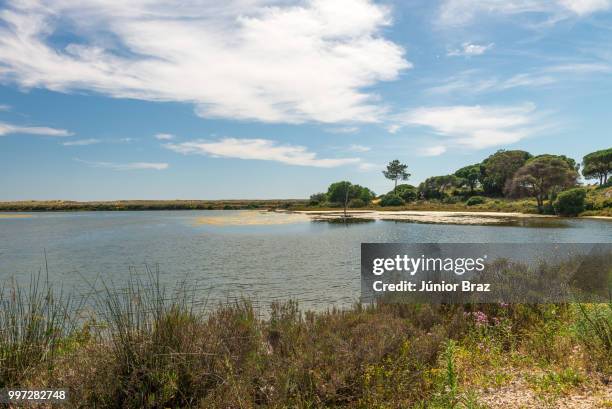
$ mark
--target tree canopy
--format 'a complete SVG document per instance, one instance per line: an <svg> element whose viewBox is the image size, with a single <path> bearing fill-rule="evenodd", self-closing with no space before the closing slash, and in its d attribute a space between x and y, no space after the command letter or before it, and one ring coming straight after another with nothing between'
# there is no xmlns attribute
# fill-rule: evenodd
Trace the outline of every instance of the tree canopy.
<svg viewBox="0 0 612 409"><path fill-rule="evenodd" d="M461 178L461 185L466 186L470 189L470 193L473 193L479 183L481 176L481 164L475 164L461 168L455 172L455 176Z"/></svg>
<svg viewBox="0 0 612 409"><path fill-rule="evenodd" d="M365 187L345 181L339 181L341 182L332 183L329 187L326 196L329 202L342 204L346 201L350 201L352 199L362 199L367 205L375 196L374 192Z"/></svg>
<svg viewBox="0 0 612 409"><path fill-rule="evenodd" d="M498 150L496 153L490 156L481 163L481 181L485 193L493 195L501 195L504 191L505 186L515 173L519 169L524 165L526 161L532 157L530 153L520 150Z"/></svg>
<svg viewBox="0 0 612 409"><path fill-rule="evenodd" d="M527 161L521 168L517 170L513 177L505 187L506 194L514 196L530 196L535 198L537 202L538 210L542 212L544 200L551 197L552 193L564 189L575 186L578 176L576 169L572 167L565 157L553 155L541 155Z"/></svg>
<svg viewBox="0 0 612 409"><path fill-rule="evenodd" d="M396 191L397 185L398 180L407 180L411 175L407 171L407 165L403 164L397 159L393 160L387 165L386 170L383 170L383 173L386 178L394 181L394 192Z"/></svg>
<svg viewBox="0 0 612 409"><path fill-rule="evenodd" d="M461 184L461 179L454 175L443 175L441 176L436 176L428 178L419 185L419 193L426 199L443 199L446 195L446 191Z"/></svg>
<svg viewBox="0 0 612 409"><path fill-rule="evenodd" d="M612 147L607 149L601 150L590 153L584 156L582 164L583 167L582 172L583 176L587 179L599 179L599 184L602 185L606 183L610 174L612 174Z"/></svg>

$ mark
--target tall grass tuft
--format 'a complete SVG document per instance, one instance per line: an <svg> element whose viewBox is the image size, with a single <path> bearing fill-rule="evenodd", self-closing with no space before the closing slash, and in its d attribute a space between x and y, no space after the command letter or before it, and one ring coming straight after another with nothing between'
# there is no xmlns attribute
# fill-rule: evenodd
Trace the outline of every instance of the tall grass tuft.
<svg viewBox="0 0 612 409"><path fill-rule="evenodd" d="M75 320L72 313L76 310L72 298L64 295L61 290L55 290L48 279L48 274L43 278L42 271L30 278L29 286L25 288L17 284L14 279L3 283L0 287L0 387L12 387L19 386L22 381L30 376L32 372L44 368L49 369L55 355L60 350L59 346L71 335L75 327Z"/></svg>
<svg viewBox="0 0 612 409"><path fill-rule="evenodd" d="M605 304L578 304L580 315L577 324L578 334L581 340L588 350L596 369L601 370L608 373L612 372L612 301Z"/></svg>
<svg viewBox="0 0 612 409"><path fill-rule="evenodd" d="M98 335L102 345L109 346L113 364L110 370L115 381L115 385L108 385L99 398L107 405L121 407L141 407L184 406L190 399L184 392L186 365L185 355L198 355L194 331L199 318L193 308L195 303L184 285L179 286L171 293L159 281L159 271L146 267L144 277L140 277L132 270L126 288L119 290L106 286L94 300L95 309L105 326Z"/></svg>

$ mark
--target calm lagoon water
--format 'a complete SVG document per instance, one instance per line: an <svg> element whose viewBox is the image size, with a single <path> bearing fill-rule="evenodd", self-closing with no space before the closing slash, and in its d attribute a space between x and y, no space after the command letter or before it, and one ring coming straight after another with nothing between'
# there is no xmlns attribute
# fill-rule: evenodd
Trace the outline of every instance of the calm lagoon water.
<svg viewBox="0 0 612 409"><path fill-rule="evenodd" d="M334 305L343 306L358 300L360 288L360 243L365 242L389 242L408 243L431 242L535 242L572 242L579 243L612 242L612 222L590 219L553 220L534 224L525 221L518 225L449 225L380 221L350 225L294 220L288 223L239 225L234 220L253 213L233 211L157 211L153 212L91 212L22 214L28 217L0 217L0 281L10 277L25 281L44 266L46 253L50 279L56 284L74 291L84 292L99 278L118 287L128 279L130 267L142 271L145 265L159 268L162 280L170 284L186 279L210 305L233 297L246 296L265 306L274 300L298 299L302 307L320 309ZM231 218L235 223L218 223L200 224L198 220L216 218Z"/></svg>

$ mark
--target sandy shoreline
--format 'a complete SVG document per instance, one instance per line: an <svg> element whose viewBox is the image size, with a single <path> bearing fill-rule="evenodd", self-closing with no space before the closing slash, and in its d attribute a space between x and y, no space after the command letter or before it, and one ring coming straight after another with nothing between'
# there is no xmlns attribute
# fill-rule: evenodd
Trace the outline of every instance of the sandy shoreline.
<svg viewBox="0 0 612 409"><path fill-rule="evenodd" d="M519 219L552 219L565 220L556 216L550 215L529 214L514 212L489 212L437 211L415 211L411 210L401 211L354 210L351 210L346 212L351 217L356 219L375 220L404 221L409 221L426 223L455 224L500 224ZM295 211L295 213L305 214L315 220L320 220L341 219L344 215L342 210L326 210L322 211L310 210L308 211ZM612 220L612 218L604 216L587 216L590 218Z"/></svg>
<svg viewBox="0 0 612 409"><path fill-rule="evenodd" d="M33 217L32 215L20 214L0 214L0 219L18 219L29 218Z"/></svg>

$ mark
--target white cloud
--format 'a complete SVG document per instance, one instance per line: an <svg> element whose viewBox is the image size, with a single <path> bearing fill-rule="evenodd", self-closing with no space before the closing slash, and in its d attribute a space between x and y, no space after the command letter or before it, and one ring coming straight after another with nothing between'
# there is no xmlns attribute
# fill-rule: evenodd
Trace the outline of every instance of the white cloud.
<svg viewBox="0 0 612 409"><path fill-rule="evenodd" d="M407 112L397 117L399 124L406 126L419 126L428 128L435 133L448 138L451 143L474 149L511 144L530 136L545 127L535 113L535 105L528 103L523 105L509 106L452 106L422 107Z"/></svg>
<svg viewBox="0 0 612 409"><path fill-rule="evenodd" d="M8 105L4 104L0 104L0 111L8 111L12 108Z"/></svg>
<svg viewBox="0 0 612 409"><path fill-rule="evenodd" d="M123 163L106 162L96 161L90 161L78 159L74 159L77 161L85 164L91 167L98 168L104 168L118 171L141 170L165 170L170 166L166 163L137 162Z"/></svg>
<svg viewBox="0 0 612 409"><path fill-rule="evenodd" d="M21 126L11 124L3 122L0 122L0 136L11 134L23 134L36 135L58 137L63 137L73 135L73 133L63 129L59 129L47 127L43 127Z"/></svg>
<svg viewBox="0 0 612 409"><path fill-rule="evenodd" d="M159 133L153 136L158 140L171 140L175 138L175 136L171 134L165 133Z"/></svg>
<svg viewBox="0 0 612 409"><path fill-rule="evenodd" d="M418 154L421 156L438 156L446 152L447 148L445 146L441 145L437 145L435 146L426 147L420 148L418 150Z"/></svg>
<svg viewBox="0 0 612 409"><path fill-rule="evenodd" d="M476 44L467 42L462 44L460 49L451 50L446 54L449 56L475 56L484 54L489 49L493 48L494 44L492 43L486 44L488 45Z"/></svg>
<svg viewBox="0 0 612 409"><path fill-rule="evenodd" d="M611 8L612 4L611 0L559 0L559 3L568 9L579 15L584 15L593 13L599 11L607 10Z"/></svg>
<svg viewBox="0 0 612 409"><path fill-rule="evenodd" d="M291 165L319 167L328 168L361 162L359 158L347 158L325 159L317 158L317 154L309 151L303 146L280 144L276 141L264 139L248 139L224 138L216 141L207 141L203 140L179 143L168 143L163 146L180 154L197 154L215 157L234 158L252 160L259 160L274 161Z"/></svg>
<svg viewBox="0 0 612 409"><path fill-rule="evenodd" d="M77 140L65 142L62 143L62 145L67 146L86 146L96 144L102 142L98 139L80 139L82 140Z"/></svg>
<svg viewBox="0 0 612 409"><path fill-rule="evenodd" d="M371 148L367 146L357 144L353 144L349 146L349 150L355 152L366 152L371 150Z"/></svg>
<svg viewBox="0 0 612 409"><path fill-rule="evenodd" d="M527 13L535 13L552 16L552 21L557 21L574 16L582 16L610 9L612 5L612 0L446 0L441 6L438 18L438 23L443 26L460 26L473 22L478 15L510 16Z"/></svg>
<svg viewBox="0 0 612 409"><path fill-rule="evenodd" d="M398 132L401 128L401 126L396 124L392 124L387 126L387 129L389 133L394 134Z"/></svg>
<svg viewBox="0 0 612 409"><path fill-rule="evenodd" d="M14 0L0 14L0 79L14 82L25 88L39 87L64 92L86 90L120 98L132 98L155 101L176 101L193 103L200 116L296 123L308 121L331 123L344 121L379 122L386 111L376 95L365 89L379 82L397 79L401 70L411 67L401 47L383 36L382 29L391 24L390 9L371 0L232 0L220 2L211 0L186 0L177 5L160 0L139 0L124 2L101 0L58 0L22 1ZM74 41L68 44L51 45L51 38L58 32Z"/></svg>

